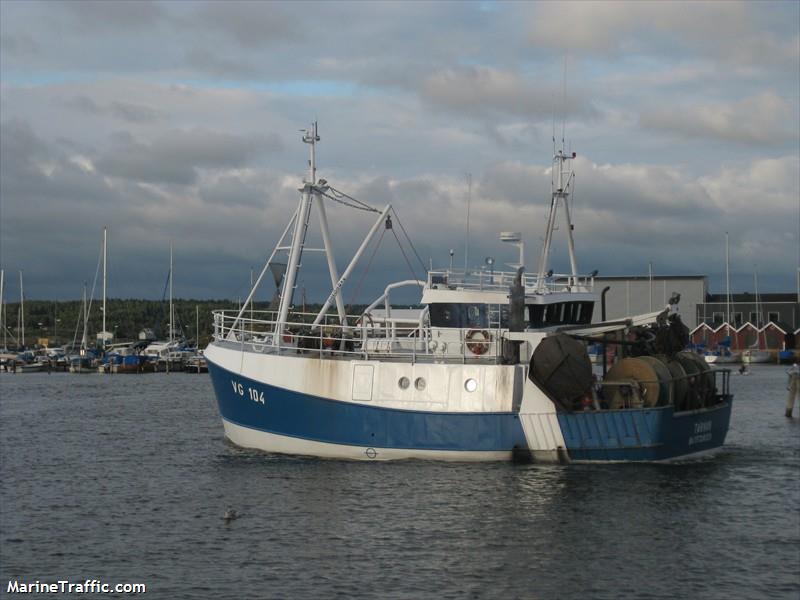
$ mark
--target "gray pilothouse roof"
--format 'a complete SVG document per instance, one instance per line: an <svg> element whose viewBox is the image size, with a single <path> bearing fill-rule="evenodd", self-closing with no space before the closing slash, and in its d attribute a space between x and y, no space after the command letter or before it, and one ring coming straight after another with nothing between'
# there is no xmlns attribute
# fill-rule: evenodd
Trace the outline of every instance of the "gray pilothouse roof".
<svg viewBox="0 0 800 600"><path fill-rule="evenodd" d="M422 295L422 304L445 303L474 303L509 304L509 290L517 274L503 271L494 272L441 270L428 272L428 280ZM596 301L598 296L594 293L594 273L585 276L555 275L547 272L544 283L540 282L539 275L522 275L522 284L525 289L525 304L545 304L568 301Z"/></svg>

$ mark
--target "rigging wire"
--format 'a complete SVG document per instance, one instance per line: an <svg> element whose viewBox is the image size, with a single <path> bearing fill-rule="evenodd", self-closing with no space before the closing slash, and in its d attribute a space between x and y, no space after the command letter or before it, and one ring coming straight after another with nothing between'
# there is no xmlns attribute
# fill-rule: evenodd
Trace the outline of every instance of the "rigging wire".
<svg viewBox="0 0 800 600"><path fill-rule="evenodd" d="M320 191L322 195L336 202L354 209L370 212L380 213L380 210L365 203L347 194L329 186L328 190L332 193L328 193ZM352 201L348 203L345 199Z"/></svg>
<svg viewBox="0 0 800 600"><path fill-rule="evenodd" d="M386 231L386 229L384 228L370 258L368 263L354 292L351 296L351 300L348 307L352 307L357 296L360 291L364 281L368 273L374 258L381 244Z"/></svg>
<svg viewBox="0 0 800 600"><path fill-rule="evenodd" d="M427 274L427 269L424 263L416 249L411 239L403 225L395 209L392 207L392 211L403 233L422 268L423 272Z"/></svg>
<svg viewBox="0 0 800 600"><path fill-rule="evenodd" d="M396 233L394 229L392 229L393 235L397 242L402 254L411 273L413 279L418 279L410 262L404 250L399 238ZM419 284L417 284L420 289L423 287Z"/></svg>
<svg viewBox="0 0 800 600"><path fill-rule="evenodd" d="M90 294L88 307L87 308L87 314L91 314L91 309L94 299L94 295L96 288L97 281L99 276L99 272L100 266L102 262L102 244L101 249L99 256L91 292Z"/></svg>

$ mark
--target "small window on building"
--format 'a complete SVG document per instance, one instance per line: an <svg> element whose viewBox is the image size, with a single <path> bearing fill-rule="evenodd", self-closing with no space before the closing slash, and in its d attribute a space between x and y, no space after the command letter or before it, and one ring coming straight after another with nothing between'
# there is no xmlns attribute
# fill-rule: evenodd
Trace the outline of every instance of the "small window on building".
<svg viewBox="0 0 800 600"><path fill-rule="evenodd" d="M714 325L719 325L723 323L725 319L724 317L724 313L722 312L713 312L713 321Z"/></svg>
<svg viewBox="0 0 800 600"><path fill-rule="evenodd" d="M760 320L758 317L758 313L756 312L750 312L749 315L749 322L756 326L759 326Z"/></svg>
<svg viewBox="0 0 800 600"><path fill-rule="evenodd" d="M777 322L780 320L780 316L778 312L774 312L770 311L767 318L768 322Z"/></svg>
<svg viewBox="0 0 800 600"><path fill-rule="evenodd" d="M741 312L732 312L731 314L732 322L731 324L738 328L739 327L743 324L743 316Z"/></svg>

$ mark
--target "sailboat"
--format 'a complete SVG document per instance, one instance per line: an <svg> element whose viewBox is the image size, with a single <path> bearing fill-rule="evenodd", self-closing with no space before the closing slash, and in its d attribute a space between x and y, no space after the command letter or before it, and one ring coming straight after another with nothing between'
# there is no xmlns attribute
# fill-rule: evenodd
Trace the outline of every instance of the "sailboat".
<svg viewBox="0 0 800 600"><path fill-rule="evenodd" d="M170 259L168 283L169 287L169 298L168 339L153 341L145 348L144 353L151 362L155 363L157 371L182 371L184 362L192 353L185 351L185 342L182 336L176 338L175 319L175 308L173 300L173 246L170 242Z"/></svg>
<svg viewBox="0 0 800 600"><path fill-rule="evenodd" d="M69 372L74 373L86 373L104 371L100 364L99 357L103 354L110 334L106 330L106 297L107 275L107 227L103 229L103 240L92 289L91 297L87 301L86 284L84 282L83 298L79 323L82 317L83 327L79 354L70 356L70 363ZM91 301L94 297L94 292L101 261L103 269L103 281L102 332L98 335L98 339L102 340L100 350L89 347L88 322Z"/></svg>
<svg viewBox="0 0 800 600"><path fill-rule="evenodd" d="M88 322L89 310L87 300L87 292L86 285L84 282L81 310L79 320L82 320L83 328L79 354L70 356L69 363L70 361L69 373L90 373L97 372L96 361L96 356L92 350L88 345Z"/></svg>
<svg viewBox="0 0 800 600"><path fill-rule="evenodd" d="M718 342L715 349L707 351L704 357L706 362L710 364L727 364L739 362L741 358L740 354L731 350L731 298L730 287L729 256L729 239L728 232L725 232L726 264L726 325L727 337L723 342Z"/></svg>
<svg viewBox="0 0 800 600"><path fill-rule="evenodd" d="M756 305L756 324L757 336L754 344L742 352L742 363L765 363L770 361L771 357L770 352L765 349L761 349L761 341L763 333L763 329L761 315L760 300L758 290L758 285L757 272L754 272L754 281Z"/></svg>

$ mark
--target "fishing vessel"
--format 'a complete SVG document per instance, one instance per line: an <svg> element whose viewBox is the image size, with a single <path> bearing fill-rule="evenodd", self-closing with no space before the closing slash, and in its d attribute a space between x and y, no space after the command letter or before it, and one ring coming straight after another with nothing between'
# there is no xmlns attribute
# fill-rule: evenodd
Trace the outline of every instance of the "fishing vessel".
<svg viewBox="0 0 800 600"><path fill-rule="evenodd" d="M459 461L528 460L547 462L611 462L679 460L707 455L723 446L732 410L728 370L711 370L700 355L682 351L689 339L677 313L677 298L665 310L616 321L591 322L599 297L594 288L594 273L580 276L576 261L569 201L574 175L570 166L575 154L554 149L550 210L537 273L526 273L522 265L512 272L494 271L492 260L483 269L452 269L428 270L418 278L387 283L383 293L358 314L346 314L342 289L379 230L398 238L396 227L406 231L391 204L379 210L336 189L316 175L315 148L320 139L315 123L302 136L310 151L309 169L301 187L298 204L240 311L215 311L213 340L204 351L227 438L237 445L270 452L347 459L380 460L416 458ZM336 263L325 205L366 211L376 218L341 275ZM317 313L296 312L293 302L301 265L314 250L326 258L332 290ZM248 308L269 266L280 252L289 253L277 311L248 313ZM548 267L558 211L563 209L571 272L560 275ZM618 360L599 377L594 373L585 345L598 342L617 347ZM410 315L393 308L391 299L401 287L418 288L420 309ZM322 248L306 247L312 210L315 206Z"/></svg>

